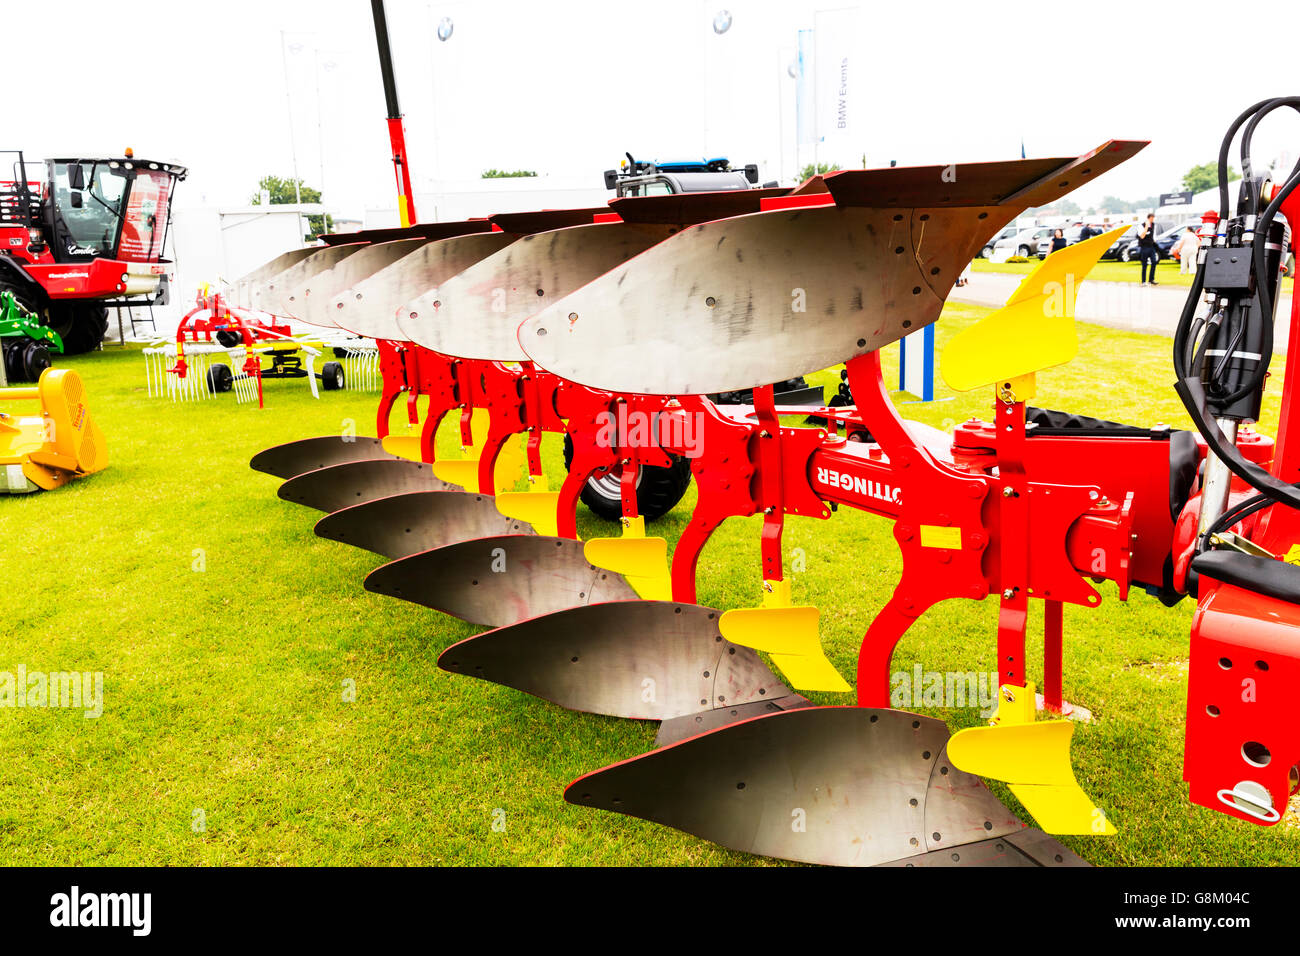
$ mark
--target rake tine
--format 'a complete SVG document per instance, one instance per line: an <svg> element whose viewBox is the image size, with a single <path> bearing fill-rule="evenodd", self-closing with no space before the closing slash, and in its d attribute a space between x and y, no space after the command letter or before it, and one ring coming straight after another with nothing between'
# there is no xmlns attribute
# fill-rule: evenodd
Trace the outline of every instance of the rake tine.
<svg viewBox="0 0 1300 956"><path fill-rule="evenodd" d="M209 364L208 355L200 354L198 358L197 368L191 378L191 388L194 399L201 401L208 398L207 379Z"/></svg>

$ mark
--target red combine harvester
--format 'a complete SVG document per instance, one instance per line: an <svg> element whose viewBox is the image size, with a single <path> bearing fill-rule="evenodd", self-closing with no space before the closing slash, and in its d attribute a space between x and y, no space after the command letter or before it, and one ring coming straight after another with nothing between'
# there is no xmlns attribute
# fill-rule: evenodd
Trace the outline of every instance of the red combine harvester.
<svg viewBox="0 0 1300 956"><path fill-rule="evenodd" d="M58 158L45 160L45 178L31 180L22 152L6 151L14 158L12 175L0 182L0 291L9 291L23 308L34 314L61 337L66 355L91 351L99 345L108 325L108 308L165 304L168 300L168 260L162 257L170 221L170 202L175 183L186 178L187 168L175 164L135 159L129 150L120 158Z"/></svg>

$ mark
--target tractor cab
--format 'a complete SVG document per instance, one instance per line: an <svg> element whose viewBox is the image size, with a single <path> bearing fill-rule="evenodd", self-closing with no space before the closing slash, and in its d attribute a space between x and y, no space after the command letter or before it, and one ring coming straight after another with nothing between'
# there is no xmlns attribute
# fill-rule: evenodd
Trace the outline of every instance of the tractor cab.
<svg viewBox="0 0 1300 956"><path fill-rule="evenodd" d="M127 262L159 262L170 219L170 200L175 182L185 177L186 169L172 164L137 160L127 157L111 159L64 158L47 160L47 184L41 210L43 232L48 237L51 252L57 262L85 262L101 257Z"/></svg>
<svg viewBox="0 0 1300 956"><path fill-rule="evenodd" d="M121 158L56 158L46 160L44 176L16 150L0 154L12 158L12 173L0 172L0 291L8 291L26 314L34 315L59 334L69 355L96 348L108 326L107 309L165 304L168 298L168 261L164 256L173 188L187 174L185 167L170 163L136 159L128 149Z"/></svg>
<svg viewBox="0 0 1300 956"><path fill-rule="evenodd" d="M619 169L605 170L604 177L606 188L615 190L617 198L675 194L693 192L728 191L752 188L758 181L758 166L750 164L739 170L733 169L728 159L721 157L711 159L662 162L637 161L628 152Z"/></svg>

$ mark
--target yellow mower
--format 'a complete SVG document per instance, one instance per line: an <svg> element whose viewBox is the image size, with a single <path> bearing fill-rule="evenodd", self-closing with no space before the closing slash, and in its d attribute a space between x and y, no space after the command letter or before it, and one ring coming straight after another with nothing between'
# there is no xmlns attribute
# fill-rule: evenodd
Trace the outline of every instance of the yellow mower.
<svg viewBox="0 0 1300 956"><path fill-rule="evenodd" d="M26 416L0 411L0 464L3 468L0 493L23 493L57 488L76 478L102 470L107 464L107 450L103 433L93 422L86 406L84 389L79 375L71 369L50 369L44 370L35 386L0 388L0 405L29 400L39 402L40 413Z"/></svg>

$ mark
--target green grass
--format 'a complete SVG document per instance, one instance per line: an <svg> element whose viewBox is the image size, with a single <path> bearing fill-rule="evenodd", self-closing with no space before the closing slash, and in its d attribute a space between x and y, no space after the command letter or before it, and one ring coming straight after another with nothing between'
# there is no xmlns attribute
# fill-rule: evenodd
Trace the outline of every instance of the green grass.
<svg viewBox="0 0 1300 956"><path fill-rule="evenodd" d="M1127 282L1138 283L1141 277L1140 263L1136 260L1128 263L1109 260L1098 262L1088 275L1088 280L1097 281ZM1030 262L1011 262L995 263L981 258L972 261L972 271L980 273L996 273L1026 275L1043 260L1034 259ZM1173 287L1191 287L1193 274L1180 274L1178 261L1164 258L1157 267L1157 284ZM1292 289L1293 281L1290 277L1283 279L1283 291L1289 295Z"/></svg>
<svg viewBox="0 0 1300 956"><path fill-rule="evenodd" d="M0 709L0 859L10 864L738 864L763 862L642 821L568 806L561 791L577 775L651 748L654 726L570 713L515 691L438 671L437 653L475 629L437 613L363 591L360 581L379 559L311 534L317 514L275 498L276 480L248 469L248 458L267 445L356 426L372 434L375 396L336 392L313 401L302 382L269 382L264 411L222 399L184 406L146 398L140 353L110 349L63 363L80 370L111 451L111 468L56 492L0 500L0 575L8 589L1 669L103 671L104 715L91 721L72 709ZM1169 610L1141 593L1121 604L1107 584L1101 609L1066 608L1065 694L1099 716L1076 733L1073 754L1080 782L1121 829L1115 838L1066 838L1073 848L1097 864L1263 864L1295 861L1296 829L1259 829L1187 803L1180 773L1190 603ZM828 521L791 519L785 546L806 553L806 570L793 576L796 600L820 606L828 654L842 673L852 676L861 635L894 586L901 568L887 521L842 509ZM1125 421L1185 423L1169 382L1168 340L1081 326L1080 359L1040 376L1039 403ZM996 604L961 601L941 605L914 625L895 656L895 669L988 670L993 664ZM701 558L700 601L722 607L753 605L759 596L758 518L724 524ZM956 395L941 387L936 403L902 405L904 414L942 427L988 412L987 394ZM952 305L939 325L939 343L987 311ZM656 528L675 541L694 501L694 492ZM561 478L560 439L548 435L544 456L551 481ZM955 727L978 722L968 711L932 711ZM886 381L897 382L897 347L885 351ZM584 538L603 530L584 508L579 521ZM1279 374L1272 381L1268 413L1276 421ZM344 681L356 681L356 702L342 700ZM491 828L496 809L505 811L505 832ZM201 809L207 828L191 825Z"/></svg>

